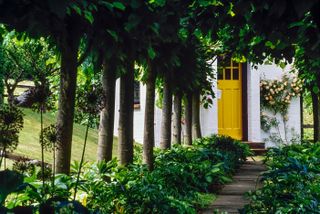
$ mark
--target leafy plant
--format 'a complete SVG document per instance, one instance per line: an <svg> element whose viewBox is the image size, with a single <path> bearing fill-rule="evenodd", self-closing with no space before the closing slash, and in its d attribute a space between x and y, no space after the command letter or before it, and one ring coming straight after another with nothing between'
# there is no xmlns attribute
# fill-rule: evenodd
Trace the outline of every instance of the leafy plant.
<svg viewBox="0 0 320 214"><path fill-rule="evenodd" d="M319 157L320 151L320 143L316 144L297 144L280 148L271 149L266 156L266 162L270 169L263 176L263 186L261 189L248 193L251 203L243 208L244 213L319 213L320 207L320 161Z"/></svg>
<svg viewBox="0 0 320 214"><path fill-rule="evenodd" d="M17 146L19 141L18 142L19 137L18 135L20 131L23 127L23 115L22 111L17 108L13 106L10 106L6 104L2 104L0 107L0 147L1 151L0 166L1 168L2 161L4 157L7 150L11 151L15 149L16 149Z"/></svg>

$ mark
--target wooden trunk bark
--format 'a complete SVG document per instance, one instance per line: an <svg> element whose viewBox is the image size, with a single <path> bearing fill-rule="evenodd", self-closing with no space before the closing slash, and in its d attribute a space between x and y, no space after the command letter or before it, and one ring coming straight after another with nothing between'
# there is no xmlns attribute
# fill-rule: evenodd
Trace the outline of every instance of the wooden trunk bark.
<svg viewBox="0 0 320 214"><path fill-rule="evenodd" d="M153 148L155 143L154 132L154 119L155 97L155 85L156 75L152 68L151 63L149 63L149 67L148 76L146 83L146 101L145 108L144 129L143 151L143 163L147 165L149 170L153 170L154 161Z"/></svg>
<svg viewBox="0 0 320 214"><path fill-rule="evenodd" d="M185 103L185 127L186 131L185 136L185 144L188 145L192 145L192 94L188 94L190 93L186 94Z"/></svg>
<svg viewBox="0 0 320 214"><path fill-rule="evenodd" d="M126 73L121 76L120 81L120 98L119 121L118 134L119 140L118 146L119 152L119 160L121 165L125 165L129 164L133 162L133 114L134 108L133 110L134 104L134 61L131 55L128 59L128 63Z"/></svg>
<svg viewBox="0 0 320 214"><path fill-rule="evenodd" d="M180 144L181 144L181 134L182 130L181 123L181 119L182 113L181 115L182 109L182 96L180 92L177 92L174 97L174 111L173 128L173 143Z"/></svg>
<svg viewBox="0 0 320 214"><path fill-rule="evenodd" d="M13 106L14 104L14 89L8 88L7 89L8 99L7 100L9 105Z"/></svg>
<svg viewBox="0 0 320 214"><path fill-rule="evenodd" d="M201 132L200 115L200 94L197 90L192 96L192 134L193 140L196 139L201 138L202 136Z"/></svg>
<svg viewBox="0 0 320 214"><path fill-rule="evenodd" d="M320 137L320 131L319 127L320 123L320 111L319 96L313 92L311 90L312 100L313 113L314 137L314 142L318 142Z"/></svg>
<svg viewBox="0 0 320 214"><path fill-rule="evenodd" d="M113 145L114 127L114 122L115 100L115 95L116 73L116 62L112 58L108 60L106 57L103 61L103 68L102 81L103 93L105 105L100 114L99 134L98 145L97 155L98 157L98 161L110 161L112 158Z"/></svg>
<svg viewBox="0 0 320 214"><path fill-rule="evenodd" d="M3 78L0 73L0 105L4 103L4 85Z"/></svg>
<svg viewBox="0 0 320 214"><path fill-rule="evenodd" d="M171 126L172 118L172 88L171 83L170 74L166 74L164 77L163 97L162 108L162 112L161 131L160 148L163 149L170 149L171 147L171 136L172 130Z"/></svg>
<svg viewBox="0 0 320 214"><path fill-rule="evenodd" d="M78 49L80 41L80 37L73 35L74 36L69 35L61 45L61 59L60 82L60 92L58 108L57 121L57 134L59 140L57 144L56 157L56 173L62 173L69 174L70 170L71 149L72 145L73 121L74 117L75 97L77 77L77 63Z"/></svg>

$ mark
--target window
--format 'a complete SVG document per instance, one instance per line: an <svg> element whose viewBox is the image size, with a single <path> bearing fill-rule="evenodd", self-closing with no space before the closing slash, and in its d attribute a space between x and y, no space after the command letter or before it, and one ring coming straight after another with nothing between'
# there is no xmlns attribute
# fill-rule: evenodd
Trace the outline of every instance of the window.
<svg viewBox="0 0 320 214"><path fill-rule="evenodd" d="M134 83L134 107L135 109L140 108L140 82L136 81Z"/></svg>
<svg viewBox="0 0 320 214"><path fill-rule="evenodd" d="M240 69L241 64L236 62L232 61L230 57L219 56L218 59L218 80L240 80L240 73L241 67Z"/></svg>

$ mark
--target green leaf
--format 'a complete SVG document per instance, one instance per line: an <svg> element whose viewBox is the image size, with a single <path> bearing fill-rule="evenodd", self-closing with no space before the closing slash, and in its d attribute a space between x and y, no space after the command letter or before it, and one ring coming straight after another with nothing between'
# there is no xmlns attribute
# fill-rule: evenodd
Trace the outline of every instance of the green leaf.
<svg viewBox="0 0 320 214"><path fill-rule="evenodd" d="M13 192L16 191L19 186L22 185L23 181L23 175L17 172L9 170L3 170L5 171L0 171L0 204L4 204L3 203L8 195Z"/></svg>
<svg viewBox="0 0 320 214"><path fill-rule="evenodd" d="M213 174L220 172L220 168L213 168L211 171L212 175Z"/></svg>
<svg viewBox="0 0 320 214"><path fill-rule="evenodd" d="M320 92L320 91L319 87L315 86L313 86L313 92L317 94Z"/></svg>
<svg viewBox="0 0 320 214"><path fill-rule="evenodd" d="M212 183L213 179L211 176L206 176L205 178L208 183Z"/></svg>
<svg viewBox="0 0 320 214"><path fill-rule="evenodd" d="M148 50L148 54L150 58L150 59L154 59L156 57L156 53L152 47L149 47Z"/></svg>
<svg viewBox="0 0 320 214"><path fill-rule="evenodd" d="M73 9L74 9L74 10L77 14L82 15L82 11L80 7L74 4L70 7Z"/></svg>
<svg viewBox="0 0 320 214"><path fill-rule="evenodd" d="M84 15L87 20L92 24L94 20L94 18L91 12L87 11L84 11Z"/></svg>
<svg viewBox="0 0 320 214"><path fill-rule="evenodd" d="M113 37L113 38L117 43L118 40L118 35L115 31L109 30L106 31Z"/></svg>
<svg viewBox="0 0 320 214"><path fill-rule="evenodd" d="M113 2L113 6L118 9L124 11L126 8L124 4L120 2Z"/></svg>

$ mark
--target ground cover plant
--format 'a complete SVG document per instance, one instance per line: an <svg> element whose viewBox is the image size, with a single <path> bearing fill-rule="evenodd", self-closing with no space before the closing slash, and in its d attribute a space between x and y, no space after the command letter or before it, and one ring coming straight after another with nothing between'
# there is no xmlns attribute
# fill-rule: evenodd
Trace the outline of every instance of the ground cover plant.
<svg viewBox="0 0 320 214"><path fill-rule="evenodd" d="M116 158L109 162L100 162L93 164L84 164L77 191L76 200L72 200L77 180L80 164L76 162L72 167L71 176L60 174L56 175L54 183L48 179L44 187L36 176L39 169L24 167L20 167L19 173L7 170L2 172L15 178L16 182L0 188L2 199L3 210L11 210L19 208L26 209L31 213L47 209L58 211L62 209L70 209L77 213L151 213L195 213L202 200L201 193L216 191L224 184L231 181L231 176L250 153L249 147L228 137L221 137L214 136L206 138L199 139L191 146L176 145L170 150L156 152L155 167L154 171L149 171L146 165L141 165L141 158L136 158L135 163L126 167L118 166ZM136 157L142 157L141 148L136 151Z"/></svg>
<svg viewBox="0 0 320 214"><path fill-rule="evenodd" d="M320 213L320 143L312 144L296 144L280 148L271 149L266 156L266 162L269 168L269 169L263 176L263 187L257 191L249 193L249 197L252 202L244 208L243 213Z"/></svg>

